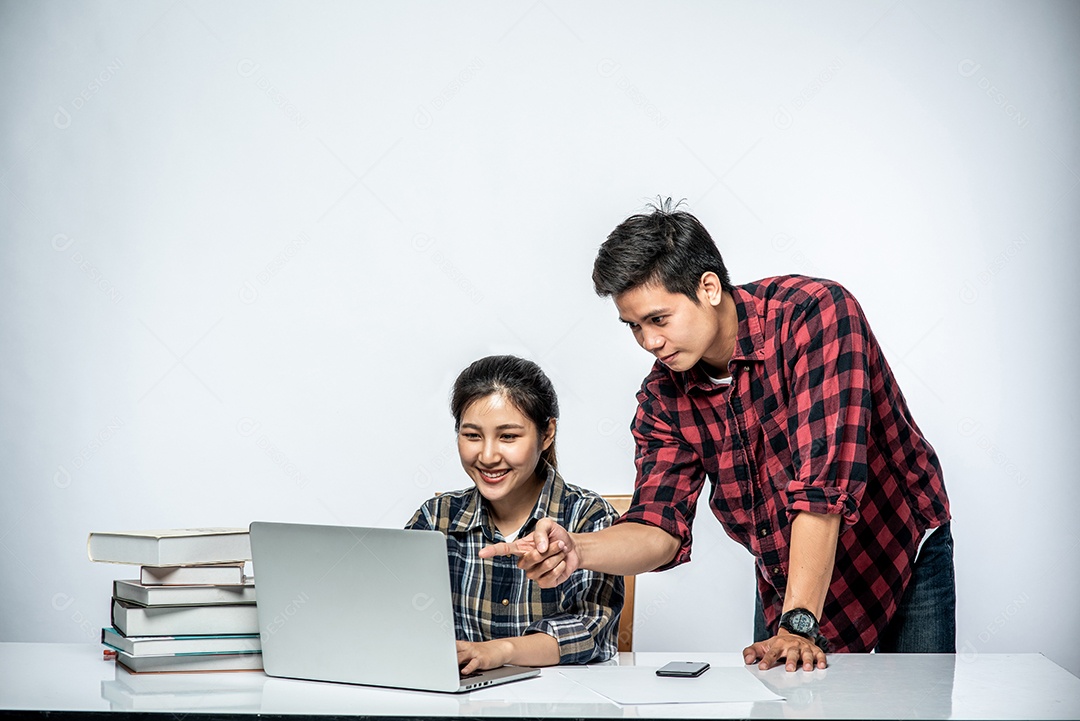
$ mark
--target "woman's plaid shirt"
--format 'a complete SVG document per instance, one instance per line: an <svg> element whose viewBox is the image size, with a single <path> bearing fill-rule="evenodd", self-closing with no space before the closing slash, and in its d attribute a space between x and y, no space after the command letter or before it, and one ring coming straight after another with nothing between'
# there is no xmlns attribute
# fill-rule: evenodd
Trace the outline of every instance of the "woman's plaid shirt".
<svg viewBox="0 0 1080 721"><path fill-rule="evenodd" d="M479 559L477 554L482 547L505 540L493 523L476 487L440 495L425 502L406 527L440 531L447 536L457 639L476 642L540 632L554 637L559 645L561 664L607 660L616 654L619 620L623 604L624 578L580 569L556 589L542 589L517 568L515 557L502 556L491 559ZM529 534L540 518L550 517L571 532L591 532L610 526L618 514L602 497L593 492L568 484L548 465L547 478L531 518L520 531L520 538Z"/></svg>
<svg viewBox="0 0 1080 721"><path fill-rule="evenodd" d="M791 518L799 511L842 515L834 574L821 619L822 631L836 651L870 651L895 611L910 578L922 532L950 520L948 501L937 456L916 423L857 301L837 283L796 276L770 278L733 289L739 327L730 370L731 387L713 383L699 367L680 374L657 363L642 385L632 429L636 442L637 487L632 507L621 520L654 524L683 541L672 567L690 560L692 526L697 498L707 477L712 485L710 507L729 535L754 554L767 626L776 631L787 581Z"/></svg>

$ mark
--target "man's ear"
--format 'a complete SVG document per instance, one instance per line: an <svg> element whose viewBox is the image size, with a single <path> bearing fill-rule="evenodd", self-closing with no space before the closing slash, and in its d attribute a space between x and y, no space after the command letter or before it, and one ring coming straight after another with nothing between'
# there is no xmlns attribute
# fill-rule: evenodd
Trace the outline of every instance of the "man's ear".
<svg viewBox="0 0 1080 721"><path fill-rule="evenodd" d="M699 299L715 307L720 305L723 294L723 288L720 280L716 273L711 271L704 272L699 280L698 293Z"/></svg>

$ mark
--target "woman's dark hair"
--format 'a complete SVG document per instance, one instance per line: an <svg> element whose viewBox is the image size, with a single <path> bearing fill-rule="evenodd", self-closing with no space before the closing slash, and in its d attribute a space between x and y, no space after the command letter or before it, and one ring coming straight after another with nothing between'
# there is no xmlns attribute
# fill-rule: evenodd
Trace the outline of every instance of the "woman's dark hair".
<svg viewBox="0 0 1080 721"><path fill-rule="evenodd" d="M692 214L677 209L681 203L675 204L668 198L652 206L652 213L632 215L616 227L601 246L595 261L592 277L596 293L601 297L616 296L641 285L660 282L668 292L684 294L697 303L697 292L701 276L710 271L718 275L723 291L732 291L728 272L714 241L699 221Z"/></svg>
<svg viewBox="0 0 1080 721"><path fill-rule="evenodd" d="M528 360L509 355L486 356L474 362L461 372L454 383L450 405L455 421L455 430L459 430L463 411L473 402L493 394L498 394L510 400L514 406L535 424L541 440L551 420L558 418L559 413L557 396L551 382L538 365ZM541 458L553 467L557 467L554 438L551 445L541 453Z"/></svg>

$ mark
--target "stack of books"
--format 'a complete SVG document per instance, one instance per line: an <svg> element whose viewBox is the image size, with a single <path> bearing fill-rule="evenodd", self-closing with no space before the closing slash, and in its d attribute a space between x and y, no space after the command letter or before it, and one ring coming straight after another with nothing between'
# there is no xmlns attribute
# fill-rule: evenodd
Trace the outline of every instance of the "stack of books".
<svg viewBox="0 0 1080 721"><path fill-rule="evenodd" d="M200 528L147 531L90 533L87 550L91 561L140 565L140 578L113 581L111 627L102 629L102 640L107 652L115 653L117 662L132 673L262 670L254 581L245 575L245 562L251 558L248 530L243 528Z"/></svg>

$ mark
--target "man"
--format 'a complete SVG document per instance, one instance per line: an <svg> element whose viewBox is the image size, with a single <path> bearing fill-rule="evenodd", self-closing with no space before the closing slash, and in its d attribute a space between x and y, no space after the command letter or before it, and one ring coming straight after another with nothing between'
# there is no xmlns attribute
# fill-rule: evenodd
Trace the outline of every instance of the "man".
<svg viewBox="0 0 1080 721"><path fill-rule="evenodd" d="M525 539L484 549L483 556L514 553L528 576L547 588L559 584L578 568L627 575L669 568L690 560L691 530L697 499L706 479L711 483L710 507L727 532L755 556L758 593L753 644L744 649L744 660L766 670L784 660L787 670L826 668L826 651L955 652L955 599L949 505L937 456L912 419L905 400L857 301L836 282L786 275L734 287L713 240L694 216L670 207L670 201L650 213L631 216L611 233L596 257L592 281L599 296L612 296L621 318L641 346L658 359L641 387L632 429L636 442L637 481L632 507L613 527L594 533L572 535L547 518Z"/></svg>

